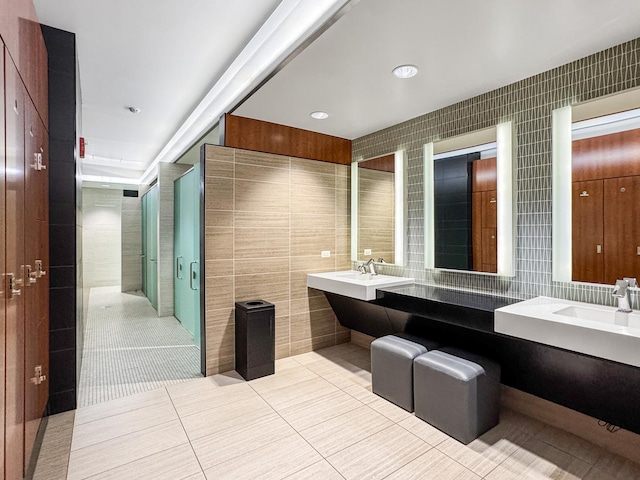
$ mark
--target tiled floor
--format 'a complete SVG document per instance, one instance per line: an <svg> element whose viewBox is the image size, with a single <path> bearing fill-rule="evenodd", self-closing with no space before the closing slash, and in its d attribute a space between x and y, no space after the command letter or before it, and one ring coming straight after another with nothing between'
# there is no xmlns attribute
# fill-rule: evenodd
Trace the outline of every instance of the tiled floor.
<svg viewBox="0 0 640 480"><path fill-rule="evenodd" d="M460 480L485 478L491 480L552 478L598 480L640 478L640 466L612 454L578 437L509 410L502 411L500 424L480 438L466 446L370 392L369 352L351 343L276 361L276 375L247 382L232 374L199 379L80 409L76 412L67 478L180 480L259 479L362 479L367 478Z"/></svg>
<svg viewBox="0 0 640 480"><path fill-rule="evenodd" d="M120 293L120 287L95 287L90 290L89 304L85 329L82 368L80 378L78 405L82 407L157 388L162 386L200 377L200 350L193 344L193 336L182 327L175 317L159 317L147 299L140 293Z"/></svg>

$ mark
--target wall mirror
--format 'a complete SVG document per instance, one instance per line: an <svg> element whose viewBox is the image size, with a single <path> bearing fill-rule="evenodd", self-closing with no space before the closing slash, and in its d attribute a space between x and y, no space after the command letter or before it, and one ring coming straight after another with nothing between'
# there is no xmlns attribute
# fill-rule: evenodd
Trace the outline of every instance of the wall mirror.
<svg viewBox="0 0 640 480"><path fill-rule="evenodd" d="M512 162L513 152L511 123L507 122L494 127L427 144L424 148L425 247L425 267L429 269L441 269L510 276L514 275L513 184Z"/></svg>
<svg viewBox="0 0 640 480"><path fill-rule="evenodd" d="M640 194L640 89L634 89L553 111L553 281L571 281L613 285L619 277L640 277Z"/></svg>
<svg viewBox="0 0 640 480"><path fill-rule="evenodd" d="M404 150L373 158L360 159L352 163L351 172L351 210L352 261L365 262L372 258L378 263L403 265L406 239L406 172Z"/></svg>

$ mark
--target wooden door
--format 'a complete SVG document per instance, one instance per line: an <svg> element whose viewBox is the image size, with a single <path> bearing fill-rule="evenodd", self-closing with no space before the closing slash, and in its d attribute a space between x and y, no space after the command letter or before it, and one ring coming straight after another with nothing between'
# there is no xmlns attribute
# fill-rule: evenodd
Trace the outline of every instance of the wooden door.
<svg viewBox="0 0 640 480"><path fill-rule="evenodd" d="M640 204L640 176L604 179L604 241L606 248L604 259L604 284L614 284L617 278L630 277L640 278L640 217L633 214L633 206Z"/></svg>
<svg viewBox="0 0 640 480"><path fill-rule="evenodd" d="M48 296L48 289L44 289L46 279L39 275L39 268L35 261L41 260L43 244L47 244L42 240L43 206L42 177L44 173L43 152L43 125L34 105L30 99L25 99L25 110L24 209L25 235L25 273L23 295L25 306L25 363L24 380L25 402L25 464L29 463L43 412L40 409L40 397L42 372L41 355L40 325L42 318L45 296Z"/></svg>
<svg viewBox="0 0 640 480"><path fill-rule="evenodd" d="M609 251L610 247L605 240L603 232L603 216L604 212L603 187L603 180L592 180L588 181L572 182L572 281L578 281L596 283L603 283L605 253Z"/></svg>
<svg viewBox="0 0 640 480"><path fill-rule="evenodd" d="M6 354L5 403L6 407L5 430L5 474L7 479L22 478L24 471L24 292L24 267L23 263L25 238L24 225L24 107L25 91L14 65L5 51L6 99L6 245L6 268L5 287L7 292L6 313Z"/></svg>
<svg viewBox="0 0 640 480"><path fill-rule="evenodd" d="M4 134L5 130L5 93L4 68L0 68L0 113L0 133L0 176L0 271L5 281L0 282L0 359L2 359L2 363L0 367L0 380L2 387L0 390L0 419L3 430L5 423L5 389L3 388L5 384L5 329L6 321L5 316L6 296L5 255L5 165L5 138ZM4 432L0 437L0 478L5 478L4 456L5 446ZM0 40L0 65L4 65L4 45Z"/></svg>

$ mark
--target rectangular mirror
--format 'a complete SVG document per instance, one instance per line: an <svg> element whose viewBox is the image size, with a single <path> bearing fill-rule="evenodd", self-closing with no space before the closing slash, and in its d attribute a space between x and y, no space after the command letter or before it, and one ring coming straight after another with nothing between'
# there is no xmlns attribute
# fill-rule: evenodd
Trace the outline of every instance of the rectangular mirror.
<svg viewBox="0 0 640 480"><path fill-rule="evenodd" d="M513 275L514 239L513 225L512 160L511 123L505 123L494 127L424 145L425 197L425 267L430 268L490 274Z"/></svg>
<svg viewBox="0 0 640 480"><path fill-rule="evenodd" d="M359 160L352 163L351 177L352 185L352 226L351 230L352 240L352 261L365 262L372 258L378 263L404 265L406 218L405 165L404 150L393 153L373 158Z"/></svg>
<svg viewBox="0 0 640 480"><path fill-rule="evenodd" d="M582 103L553 111L553 281L572 281L611 285L620 277L640 277L640 221L635 213L635 206L640 204L640 88Z"/></svg>

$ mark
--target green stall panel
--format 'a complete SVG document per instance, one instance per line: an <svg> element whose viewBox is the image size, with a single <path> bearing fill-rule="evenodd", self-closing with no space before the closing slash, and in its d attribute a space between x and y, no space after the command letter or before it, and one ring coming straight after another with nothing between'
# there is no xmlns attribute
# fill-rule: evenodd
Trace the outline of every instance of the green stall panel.
<svg viewBox="0 0 640 480"><path fill-rule="evenodd" d="M200 347L200 203L200 164L196 164L193 168L180 178L175 181L174 188L174 315L194 337L195 346Z"/></svg>
<svg viewBox="0 0 640 480"><path fill-rule="evenodd" d="M142 198L142 266L143 292L149 300L153 307L157 310L158 302L158 188L156 184Z"/></svg>

